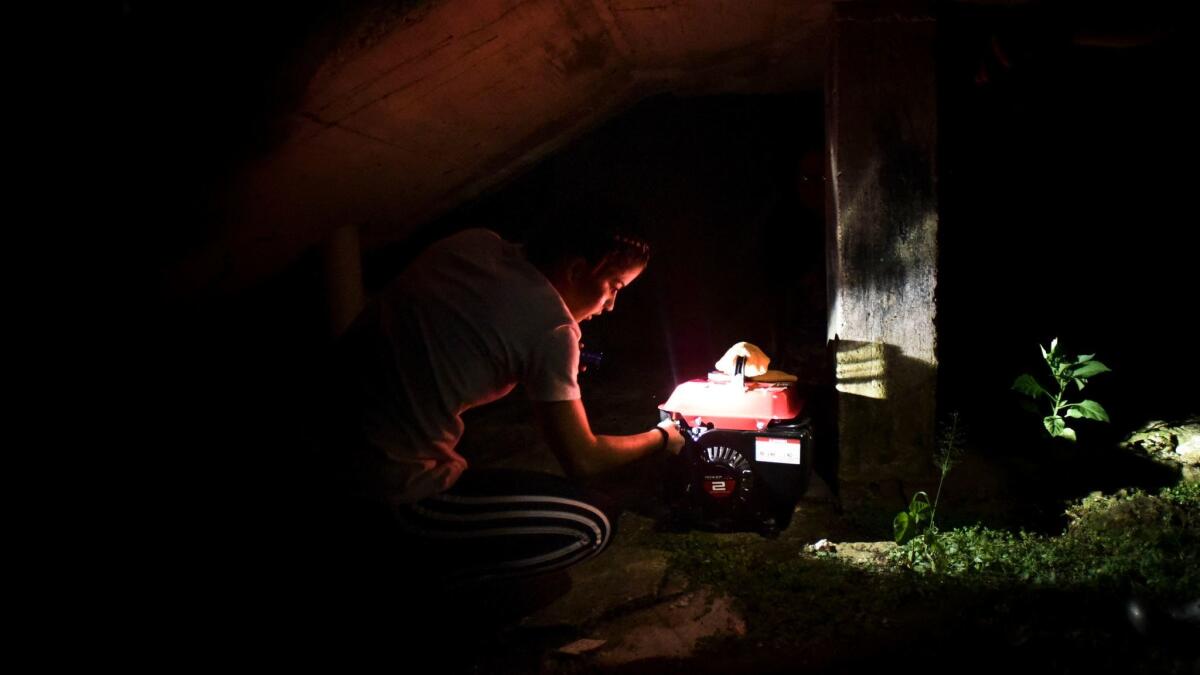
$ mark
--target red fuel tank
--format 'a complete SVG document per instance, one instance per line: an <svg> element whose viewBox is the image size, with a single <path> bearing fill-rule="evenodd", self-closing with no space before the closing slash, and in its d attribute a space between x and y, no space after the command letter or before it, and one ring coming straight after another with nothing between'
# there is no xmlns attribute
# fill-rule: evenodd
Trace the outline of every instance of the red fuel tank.
<svg viewBox="0 0 1200 675"><path fill-rule="evenodd" d="M693 426L712 424L714 428L742 430L763 430L771 421L796 419L802 412L804 403L791 383L740 382L736 380L725 382L698 379L679 384L668 400L659 406L660 410L671 414Z"/></svg>

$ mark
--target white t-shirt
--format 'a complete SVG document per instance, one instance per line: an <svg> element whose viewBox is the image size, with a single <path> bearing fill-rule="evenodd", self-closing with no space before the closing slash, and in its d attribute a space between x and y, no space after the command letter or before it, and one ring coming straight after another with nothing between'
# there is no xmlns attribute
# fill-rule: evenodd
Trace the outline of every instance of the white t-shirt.
<svg viewBox="0 0 1200 675"><path fill-rule="evenodd" d="M521 247L505 241L492 231L472 228L437 242L420 255L365 311L351 331L367 331L368 354L356 356L364 430L370 455L361 461L357 471L367 495L405 504L442 492L454 484L468 464L454 449L463 432L462 412L505 396L520 382L534 401L561 401L581 398L577 381L580 330L554 286L524 256Z"/></svg>

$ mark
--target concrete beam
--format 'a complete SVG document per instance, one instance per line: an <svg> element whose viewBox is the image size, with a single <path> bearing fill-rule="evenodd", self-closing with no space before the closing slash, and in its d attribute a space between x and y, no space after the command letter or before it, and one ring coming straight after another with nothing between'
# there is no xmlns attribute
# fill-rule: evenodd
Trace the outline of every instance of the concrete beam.
<svg viewBox="0 0 1200 675"><path fill-rule="evenodd" d="M209 244L170 273L177 291L244 288L272 275L346 225L358 227L364 251L407 238L420 227L460 203L499 185L642 98L663 91L690 93L786 91L819 85L830 0L679 0L668 3L615 0L564 3L559 0L459 0L423 3L349 33L357 37L328 54L312 76L279 144L233 178Z"/></svg>

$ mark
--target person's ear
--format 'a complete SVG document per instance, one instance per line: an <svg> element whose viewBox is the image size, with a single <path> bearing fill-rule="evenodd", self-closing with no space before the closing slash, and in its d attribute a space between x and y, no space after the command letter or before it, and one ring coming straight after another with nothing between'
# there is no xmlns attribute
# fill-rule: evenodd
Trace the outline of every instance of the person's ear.
<svg viewBox="0 0 1200 675"><path fill-rule="evenodd" d="M584 282L590 271L589 266L583 258L573 258L566 268L568 282L577 286Z"/></svg>

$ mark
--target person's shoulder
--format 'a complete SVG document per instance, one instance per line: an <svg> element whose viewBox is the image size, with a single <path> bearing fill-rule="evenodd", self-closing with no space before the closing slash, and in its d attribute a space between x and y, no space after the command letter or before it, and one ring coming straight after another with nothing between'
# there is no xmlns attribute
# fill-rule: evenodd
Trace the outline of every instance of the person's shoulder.
<svg viewBox="0 0 1200 675"><path fill-rule="evenodd" d="M447 236L433 243L426 251L426 255L436 258L447 256L451 258L474 259L485 260L495 258L513 245L506 241L497 233L487 228L468 228Z"/></svg>
<svg viewBox="0 0 1200 675"><path fill-rule="evenodd" d="M462 230L443 239L442 243L462 245L495 245L505 243L498 233L492 230L484 228L477 227Z"/></svg>

